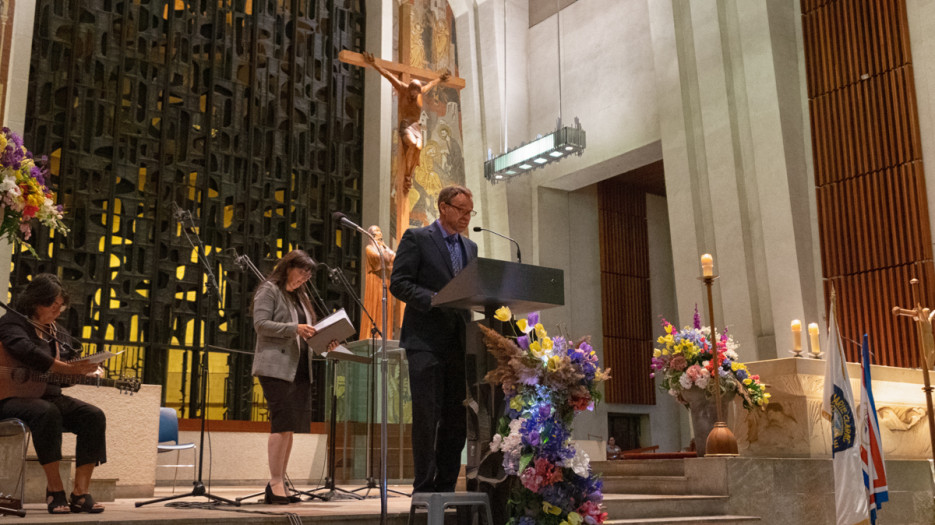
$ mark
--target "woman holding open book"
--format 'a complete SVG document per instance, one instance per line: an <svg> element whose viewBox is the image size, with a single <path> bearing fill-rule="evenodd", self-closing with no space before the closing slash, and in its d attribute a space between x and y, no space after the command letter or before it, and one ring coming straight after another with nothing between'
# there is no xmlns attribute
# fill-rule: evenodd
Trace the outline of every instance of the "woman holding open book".
<svg viewBox="0 0 935 525"><path fill-rule="evenodd" d="M309 433L311 420L311 364L307 340L315 335L316 317L304 285L311 276L316 266L314 260L302 250L293 250L281 259L267 279L260 284L254 296L253 309L254 328L257 335L252 374L258 377L266 399L271 423L271 432L268 442L270 478L265 494L265 503L282 504L299 501L298 497L288 496L284 480L295 433ZM337 341L332 341L328 351L337 346Z"/></svg>
<svg viewBox="0 0 935 525"><path fill-rule="evenodd" d="M8 382L0 395L0 418L18 418L29 427L38 459L47 479L46 498L49 513L60 514L75 512L100 513L105 508L93 500L88 490L93 469L106 461L105 415L99 408L61 393L62 387L52 382L41 383L38 379L19 383L9 378L35 372L62 375L85 375L97 372L98 365L89 361L71 361L81 354L71 346L73 339L54 321L67 309L68 295L58 277L51 274L38 274L16 297L16 311L8 311L0 320L0 366L6 375L0 382ZM60 473L62 434L65 430L76 434L74 487L68 500Z"/></svg>

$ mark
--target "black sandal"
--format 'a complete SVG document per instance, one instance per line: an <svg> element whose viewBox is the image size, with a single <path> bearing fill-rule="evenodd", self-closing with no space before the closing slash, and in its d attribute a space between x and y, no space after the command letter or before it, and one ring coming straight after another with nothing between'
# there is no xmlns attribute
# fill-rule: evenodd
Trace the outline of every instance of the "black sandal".
<svg viewBox="0 0 935 525"><path fill-rule="evenodd" d="M46 500L48 507L48 512L51 514L63 514L70 513L69 503L66 498L64 490L52 492L47 489L46 492Z"/></svg>
<svg viewBox="0 0 935 525"><path fill-rule="evenodd" d="M95 502L91 494L77 495L72 492L71 497L70 509L72 513L78 513L85 512L94 514L103 512L106 509L101 505Z"/></svg>

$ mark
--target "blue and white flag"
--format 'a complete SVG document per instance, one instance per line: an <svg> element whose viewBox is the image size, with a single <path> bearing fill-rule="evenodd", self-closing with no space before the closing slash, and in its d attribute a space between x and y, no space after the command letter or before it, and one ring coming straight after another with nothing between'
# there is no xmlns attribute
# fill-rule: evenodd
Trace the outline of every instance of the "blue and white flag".
<svg viewBox="0 0 935 525"><path fill-rule="evenodd" d="M888 490L877 415L871 385L871 376L870 367L872 363L870 357L868 337L865 333L862 343L862 387L860 408L861 430L861 457L863 468L863 478L868 501L870 520L872 524L876 524L876 512L882 507L882 503L888 501Z"/></svg>
<svg viewBox="0 0 935 525"><path fill-rule="evenodd" d="M823 401L823 415L831 420L835 502L836 506L837 525L870 524L869 520L867 494L863 484L862 464L860 456L860 442L859 423L848 376L841 338L836 323L834 312L834 295L829 315L828 338L829 342L827 354Z"/></svg>

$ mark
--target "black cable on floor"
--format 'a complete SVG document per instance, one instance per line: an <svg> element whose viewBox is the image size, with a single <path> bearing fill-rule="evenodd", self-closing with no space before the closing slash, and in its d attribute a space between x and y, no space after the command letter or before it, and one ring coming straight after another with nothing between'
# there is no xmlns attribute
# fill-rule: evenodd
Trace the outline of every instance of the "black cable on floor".
<svg viewBox="0 0 935 525"><path fill-rule="evenodd" d="M167 503L165 507L172 507L182 509L216 510L252 514L259 514L277 516L283 516L287 518L290 525L302 525L302 520L298 515L290 512L279 512L255 510L249 510L223 505L218 502L187 502L181 501Z"/></svg>

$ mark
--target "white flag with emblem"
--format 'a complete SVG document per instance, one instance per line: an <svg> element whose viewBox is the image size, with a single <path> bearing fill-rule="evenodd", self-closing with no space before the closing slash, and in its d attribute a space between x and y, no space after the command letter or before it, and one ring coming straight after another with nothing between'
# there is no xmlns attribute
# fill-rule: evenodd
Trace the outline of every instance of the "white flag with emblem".
<svg viewBox="0 0 935 525"><path fill-rule="evenodd" d="M833 464L835 485L834 489L836 507L837 525L869 524L869 517L867 497L863 482L862 461L860 455L859 427L841 339L835 319L834 295L832 291L832 303L829 316L828 337L829 343L826 358L826 366L823 401L823 415L831 420Z"/></svg>

